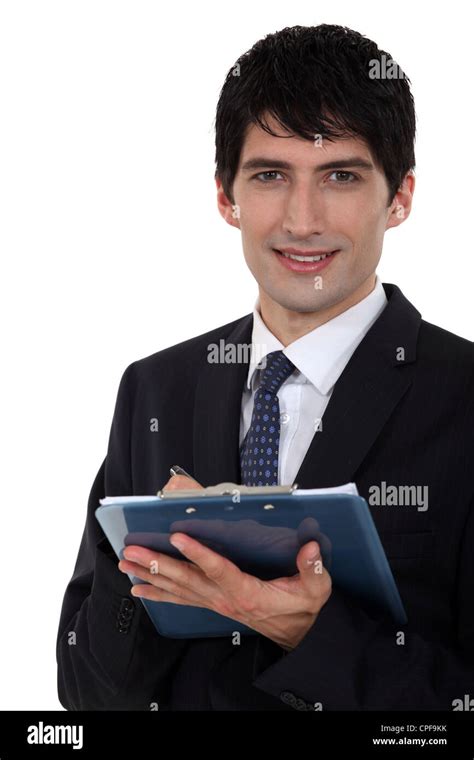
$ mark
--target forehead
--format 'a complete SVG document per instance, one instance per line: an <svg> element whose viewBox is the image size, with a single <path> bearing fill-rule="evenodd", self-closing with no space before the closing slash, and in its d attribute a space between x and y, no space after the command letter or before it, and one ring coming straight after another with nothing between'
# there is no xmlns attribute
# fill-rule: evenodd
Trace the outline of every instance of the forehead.
<svg viewBox="0 0 474 760"><path fill-rule="evenodd" d="M348 156L356 155L375 164L368 145L362 138L356 137L339 138L332 141L327 140L313 141L292 135L281 127L275 119L267 116L266 121L268 125L277 136L271 135L257 124L252 124L247 127L239 163L239 170L243 163L257 156L263 156L287 161L297 167L306 168L309 161L312 166L331 160L336 160Z"/></svg>

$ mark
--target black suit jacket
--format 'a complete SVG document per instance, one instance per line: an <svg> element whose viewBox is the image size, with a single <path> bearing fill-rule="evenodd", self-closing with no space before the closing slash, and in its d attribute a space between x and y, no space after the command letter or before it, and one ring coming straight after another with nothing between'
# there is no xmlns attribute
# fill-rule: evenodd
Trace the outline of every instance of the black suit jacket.
<svg viewBox="0 0 474 760"><path fill-rule="evenodd" d="M315 434L295 480L301 488L326 487L354 480L361 495L368 499L372 485L416 485L429 487L429 508L424 512L413 506L370 506L410 621L403 628L354 602L337 587L300 644L288 653L262 635L243 637L239 647L228 638L183 640L160 637L139 600L131 597L129 577L118 570L117 560L93 513L104 495L153 494L169 480L169 466L178 462L204 486L226 481L240 482L238 442L242 392L248 369L246 364L208 364L209 343L251 343L252 314L129 365L121 379L106 457L97 474L90 494L86 524L74 572L64 597L57 643L59 699L70 710L150 710L157 705L160 710L310 710L316 703L324 710L453 710L453 701L474 694L474 343L425 322L396 285L384 284L389 303L351 357L335 387L323 418L323 430ZM159 432L150 432L150 419L158 418Z"/></svg>

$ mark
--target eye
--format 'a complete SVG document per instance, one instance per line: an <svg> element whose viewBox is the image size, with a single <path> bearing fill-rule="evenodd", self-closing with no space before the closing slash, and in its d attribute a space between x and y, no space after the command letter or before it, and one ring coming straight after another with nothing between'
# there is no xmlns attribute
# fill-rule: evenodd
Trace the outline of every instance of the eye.
<svg viewBox="0 0 474 760"><path fill-rule="evenodd" d="M337 175L342 176L342 181L336 181L336 184L350 184L358 180L357 176L351 172L339 170L335 170L330 176Z"/></svg>
<svg viewBox="0 0 474 760"><path fill-rule="evenodd" d="M273 180L273 178L268 179L270 180L262 179L261 179L263 176L270 175L280 174L281 177L282 175L276 170L267 170L269 171L262 172L258 174L253 176L252 179L256 179L258 181L262 183L267 184Z"/></svg>

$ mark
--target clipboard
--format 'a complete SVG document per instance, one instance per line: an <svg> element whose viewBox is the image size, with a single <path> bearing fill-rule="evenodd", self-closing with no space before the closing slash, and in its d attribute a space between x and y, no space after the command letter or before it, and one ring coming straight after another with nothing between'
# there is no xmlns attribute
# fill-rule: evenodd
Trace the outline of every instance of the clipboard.
<svg viewBox="0 0 474 760"><path fill-rule="evenodd" d="M323 564L331 575L333 586L340 588L361 604L368 604L401 625L407 622L406 613L367 503L358 493L354 483L327 489L299 489L296 484L285 486L244 486L227 482L205 488L158 492L153 496L120 496L101 499L95 515L118 558L122 560L124 548L129 545L139 545L182 560L187 560L169 541L170 534L178 531L186 533L235 563L241 570L265 580L297 574L296 556L301 547L312 539L320 544ZM159 635L175 638L222 637L235 634L256 635L256 631L239 622L207 609L140 598ZM132 584L144 582L129 573Z"/></svg>

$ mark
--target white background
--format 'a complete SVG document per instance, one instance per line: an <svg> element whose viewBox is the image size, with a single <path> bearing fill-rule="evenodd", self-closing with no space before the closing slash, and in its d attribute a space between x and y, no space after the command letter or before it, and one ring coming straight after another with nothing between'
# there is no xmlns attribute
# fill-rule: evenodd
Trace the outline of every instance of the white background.
<svg viewBox="0 0 474 760"><path fill-rule="evenodd" d="M2 592L0 639L0 709L62 709L56 694L55 644L62 597L73 571L93 479L105 455L118 384L125 367L133 361L251 312L257 288L244 262L238 230L228 227L217 212L214 179L214 118L218 95L229 67L260 38L286 26L336 23L355 28L390 53L410 78L418 116L416 191L412 214L405 224L387 233L379 273L383 282L395 282L428 320L474 340L472 214L472 31L462 3L377 3L333 1L321 12L309 1L174 3L165 8L161 2L107 0L14 0L0 3L0 198L2 381L1 403L2 525L0 536Z"/></svg>

